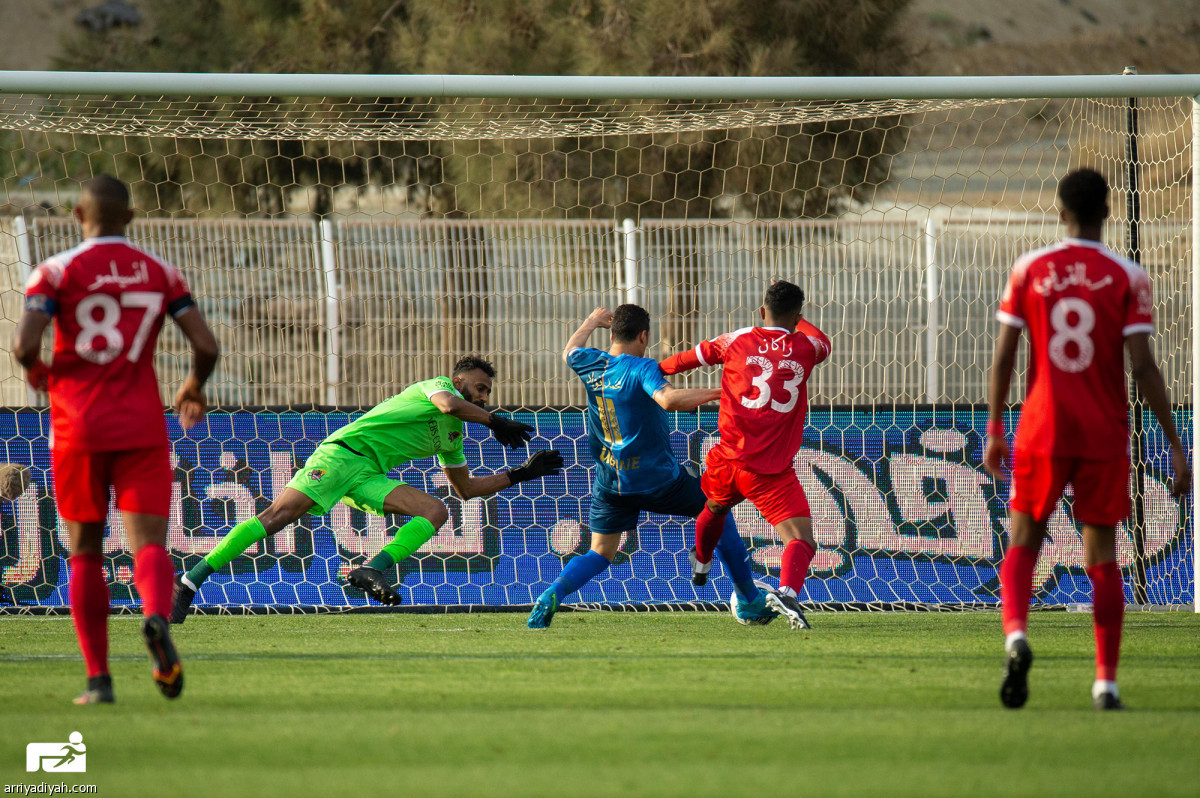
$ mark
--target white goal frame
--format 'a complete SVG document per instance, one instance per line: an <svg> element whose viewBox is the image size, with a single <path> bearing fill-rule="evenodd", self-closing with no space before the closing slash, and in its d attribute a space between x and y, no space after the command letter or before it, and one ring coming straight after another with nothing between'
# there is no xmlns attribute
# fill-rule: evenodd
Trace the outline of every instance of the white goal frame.
<svg viewBox="0 0 1200 798"><path fill-rule="evenodd" d="M1192 97L1191 165L1193 182L1200 168L1200 74L1174 75L998 76L962 77L684 77L613 76L407 75L128 73L25 71L0 71L0 94L144 95L156 96L239 96L495 98L578 98L582 100L642 99L725 100L869 100L992 99ZM1200 193L1192 183L1191 308L1192 397L1200 395L1200 316L1195 309L1200 306ZM1193 589L1196 612L1200 613L1200 557L1196 557L1193 537ZM1193 445L1200 440L1200 413L1192 412ZM1200 503L1192 501L1193 536L1200 527Z"/></svg>

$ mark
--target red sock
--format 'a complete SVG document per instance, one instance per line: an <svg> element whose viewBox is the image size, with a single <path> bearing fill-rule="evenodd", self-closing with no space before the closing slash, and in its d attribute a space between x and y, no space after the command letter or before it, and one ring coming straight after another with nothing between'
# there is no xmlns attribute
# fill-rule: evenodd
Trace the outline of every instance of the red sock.
<svg viewBox="0 0 1200 798"><path fill-rule="evenodd" d="M1121 642L1124 607L1124 594L1121 574L1116 563L1111 561L1097 564L1087 569L1087 573L1093 584L1093 615L1096 646L1096 676L1097 680L1116 681L1116 676Z"/></svg>
<svg viewBox="0 0 1200 798"><path fill-rule="evenodd" d="M1000 569L1001 595L1001 603L1004 633L1007 635L1017 631L1026 632L1030 600L1033 590L1033 574L1037 557L1035 550L1027 547L1013 545L1008 548Z"/></svg>
<svg viewBox="0 0 1200 798"><path fill-rule="evenodd" d="M163 546L159 544L146 544L135 554L134 573L135 584L143 603L143 614L147 616L156 615L169 616L172 608L174 581L174 568L170 558Z"/></svg>
<svg viewBox="0 0 1200 798"><path fill-rule="evenodd" d="M807 542L799 539L793 539L786 544L781 558L781 570L780 581L781 587L792 588L798 595L803 585L809 569L810 564L815 554L815 548Z"/></svg>
<svg viewBox="0 0 1200 798"><path fill-rule="evenodd" d="M70 570L69 594L72 617L89 678L108 673L107 655L108 651L107 619L109 612L109 591L103 567L103 556L99 554L75 554L69 558Z"/></svg>
<svg viewBox="0 0 1200 798"><path fill-rule="evenodd" d="M714 550L723 533L727 513L717 514L711 512L706 505L695 521L696 546L696 557L699 562L704 563L711 562Z"/></svg>

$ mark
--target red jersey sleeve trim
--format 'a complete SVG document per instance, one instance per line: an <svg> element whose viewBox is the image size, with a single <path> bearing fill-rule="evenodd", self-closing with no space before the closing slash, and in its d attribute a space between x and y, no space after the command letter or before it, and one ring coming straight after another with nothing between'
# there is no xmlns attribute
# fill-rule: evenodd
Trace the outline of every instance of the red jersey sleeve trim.
<svg viewBox="0 0 1200 798"><path fill-rule="evenodd" d="M1026 327L1026 321L1015 315L999 309L996 313L996 319L1007 326L1013 327L1018 329L1022 329Z"/></svg>
<svg viewBox="0 0 1200 798"><path fill-rule="evenodd" d="M706 366L712 365L705 360L702 352L701 345L697 345L694 350L695 355L701 365Z"/></svg>
<svg viewBox="0 0 1200 798"><path fill-rule="evenodd" d="M797 331L805 335L812 344L816 353L816 363L818 364L828 359L831 354L831 342L827 334L822 331L806 319L801 318L797 325Z"/></svg>
<svg viewBox="0 0 1200 798"><path fill-rule="evenodd" d="M25 284L26 292L38 289L45 286L56 291L60 286L64 276L65 266L63 262L56 258L51 258L38 265L31 273Z"/></svg>
<svg viewBox="0 0 1200 798"><path fill-rule="evenodd" d="M1135 334L1144 333L1152 334L1154 331L1154 325L1151 323L1133 323L1125 326L1122 331L1124 337L1128 337Z"/></svg>

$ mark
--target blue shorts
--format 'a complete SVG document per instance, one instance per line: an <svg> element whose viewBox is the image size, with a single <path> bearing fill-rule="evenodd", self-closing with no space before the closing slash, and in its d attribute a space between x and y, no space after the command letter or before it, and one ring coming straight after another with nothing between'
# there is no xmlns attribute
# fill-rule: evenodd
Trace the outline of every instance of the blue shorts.
<svg viewBox="0 0 1200 798"><path fill-rule="evenodd" d="M679 477L659 490L652 493L629 495L619 494L593 486L589 519L590 532L601 534L619 534L636 528L640 515L643 511L694 518L700 514L707 500L701 489L699 477L686 469L681 469Z"/></svg>

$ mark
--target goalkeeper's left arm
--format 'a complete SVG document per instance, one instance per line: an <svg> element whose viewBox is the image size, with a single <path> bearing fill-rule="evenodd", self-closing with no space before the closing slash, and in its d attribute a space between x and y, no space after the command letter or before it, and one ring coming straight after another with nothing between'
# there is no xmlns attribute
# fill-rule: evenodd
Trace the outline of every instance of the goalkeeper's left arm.
<svg viewBox="0 0 1200 798"><path fill-rule="evenodd" d="M546 449L535 452L521 465L508 470L485 476L472 476L467 466L447 467L443 469L456 494L463 500L491 495L519 483L559 473L564 466L562 455L554 449Z"/></svg>

